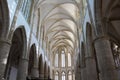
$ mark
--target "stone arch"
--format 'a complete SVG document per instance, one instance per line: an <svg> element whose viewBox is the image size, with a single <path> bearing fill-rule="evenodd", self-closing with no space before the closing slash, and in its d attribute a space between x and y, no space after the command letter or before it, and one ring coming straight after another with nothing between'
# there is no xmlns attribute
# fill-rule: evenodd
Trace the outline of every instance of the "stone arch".
<svg viewBox="0 0 120 80"><path fill-rule="evenodd" d="M36 46L37 45L33 44L32 45L30 49L29 58L28 71L28 76L31 77L39 77L38 70L38 65L37 67L38 62L37 64L38 60L37 59Z"/></svg>
<svg viewBox="0 0 120 80"><path fill-rule="evenodd" d="M27 63L27 60L25 60L26 58L27 42L26 33L24 27L25 26L21 26L19 27L15 30L12 38L12 42L8 58L6 69L5 75L6 79L13 80L14 79L15 80L19 80L26 79L27 74L26 76L27 65L25 68L24 64ZM14 76L15 77L12 76L13 74Z"/></svg>
<svg viewBox="0 0 120 80"><path fill-rule="evenodd" d="M44 69L43 58L42 53L39 58L39 76L40 78L44 78Z"/></svg>
<svg viewBox="0 0 120 80"><path fill-rule="evenodd" d="M9 28L9 11L8 7L7 0L0 0L0 38L1 38L5 39L7 36Z"/></svg>

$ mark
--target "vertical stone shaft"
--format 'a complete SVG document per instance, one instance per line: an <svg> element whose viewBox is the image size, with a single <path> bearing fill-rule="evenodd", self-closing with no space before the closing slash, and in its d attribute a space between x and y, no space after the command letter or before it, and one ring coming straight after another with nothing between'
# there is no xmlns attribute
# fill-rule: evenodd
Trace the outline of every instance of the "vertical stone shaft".
<svg viewBox="0 0 120 80"><path fill-rule="evenodd" d="M99 73L100 80L118 80L117 70L116 72L115 67L115 66L112 53L109 40L108 40L104 38L100 38L98 39L94 42L96 53L98 64L100 75Z"/></svg>

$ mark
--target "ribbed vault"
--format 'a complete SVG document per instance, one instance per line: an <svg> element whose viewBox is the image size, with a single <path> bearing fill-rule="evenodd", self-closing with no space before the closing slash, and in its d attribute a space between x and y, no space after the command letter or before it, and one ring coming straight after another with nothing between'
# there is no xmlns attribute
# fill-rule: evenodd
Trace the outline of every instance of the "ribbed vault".
<svg viewBox="0 0 120 80"><path fill-rule="evenodd" d="M78 32L77 32L79 28L78 29L79 19L79 11L78 7L76 3L76 1L72 0L55 0L49 1L51 0L45 0L41 5L40 7L42 12L41 13L42 17L41 15L41 38L43 39L43 43L46 43L47 44L47 48L49 47L50 52L53 53L53 52L59 50L57 49L61 48L68 51L72 53L74 53L76 45L77 45L78 37Z"/></svg>

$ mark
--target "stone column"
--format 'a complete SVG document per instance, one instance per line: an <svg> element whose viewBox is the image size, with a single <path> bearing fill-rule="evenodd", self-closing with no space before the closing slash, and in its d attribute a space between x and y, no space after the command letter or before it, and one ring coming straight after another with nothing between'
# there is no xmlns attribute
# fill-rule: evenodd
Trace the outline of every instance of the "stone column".
<svg viewBox="0 0 120 80"><path fill-rule="evenodd" d="M44 80L44 73L40 73L39 76L41 80Z"/></svg>
<svg viewBox="0 0 120 80"><path fill-rule="evenodd" d="M87 80L97 80L97 72L95 58L93 57L87 57L86 60L86 72Z"/></svg>
<svg viewBox="0 0 120 80"><path fill-rule="evenodd" d="M37 65L36 67L35 65L32 69L32 74L31 72L32 77L37 78L39 77L39 73Z"/></svg>
<svg viewBox="0 0 120 80"><path fill-rule="evenodd" d="M64 72L66 73L65 76L65 80L68 80L68 73Z"/></svg>
<svg viewBox="0 0 120 80"><path fill-rule="evenodd" d="M95 47L96 53L98 64L100 76L98 76L102 79L100 80L118 80L118 77L117 72L115 68L115 63L114 62L112 53L109 40L105 37L100 37L96 39L94 43Z"/></svg>
<svg viewBox="0 0 120 80"><path fill-rule="evenodd" d="M89 23L86 29L86 43L85 52L86 56L85 57L86 61L85 59L86 63L86 72L87 80L97 80L97 70L96 66L95 55L93 49L94 51L92 43L93 42L92 37L92 29L90 24Z"/></svg>
<svg viewBox="0 0 120 80"><path fill-rule="evenodd" d="M47 64L45 68L46 70L45 71L44 78L47 79L48 79L48 71Z"/></svg>
<svg viewBox="0 0 120 80"><path fill-rule="evenodd" d="M44 68L42 64L40 70L39 74L39 78L42 80L43 79L44 80Z"/></svg>
<svg viewBox="0 0 120 80"><path fill-rule="evenodd" d="M4 74L7 62L7 60L10 48L11 44L7 41L3 40L0 40L0 80L4 80Z"/></svg>
<svg viewBox="0 0 120 80"><path fill-rule="evenodd" d="M36 54L34 58L34 67L33 65L31 76L37 78L39 77L39 73L38 66L38 60L37 56L39 55Z"/></svg>
<svg viewBox="0 0 120 80"><path fill-rule="evenodd" d="M83 67L81 69L81 80L87 80L87 75L86 77L87 73L86 75L86 69L87 68Z"/></svg>
<svg viewBox="0 0 120 80"><path fill-rule="evenodd" d="M28 68L28 60L26 59L21 58L19 64L17 76L17 80L26 80L27 76Z"/></svg>

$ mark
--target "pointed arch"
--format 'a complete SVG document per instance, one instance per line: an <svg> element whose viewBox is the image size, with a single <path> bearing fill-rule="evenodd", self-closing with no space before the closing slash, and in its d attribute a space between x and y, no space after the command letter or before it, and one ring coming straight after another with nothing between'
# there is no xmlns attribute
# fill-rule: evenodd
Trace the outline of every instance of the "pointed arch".
<svg viewBox="0 0 120 80"><path fill-rule="evenodd" d="M24 77L22 78L26 78L27 74L26 75L26 71L23 71L22 75L21 72L21 71L18 69L22 67L23 66L19 64L23 64L21 62L25 63L24 62L26 61L22 60L28 58L26 57L27 53L26 55L27 47L27 41L26 34L24 26L21 26L19 27L15 30L12 38L12 42L9 55L8 58L6 69L5 75L6 79L10 79L11 80L11 77L13 79L17 79L22 76ZM14 77L11 76L14 74ZM12 72L15 71L14 73ZM21 70L23 70L22 68ZM21 75L19 75L20 73Z"/></svg>
<svg viewBox="0 0 120 80"><path fill-rule="evenodd" d="M35 66L37 61L37 56L36 49L36 45L34 44L33 43L30 49L29 58L28 71L28 76L34 77L34 72L33 74L32 70Z"/></svg>

